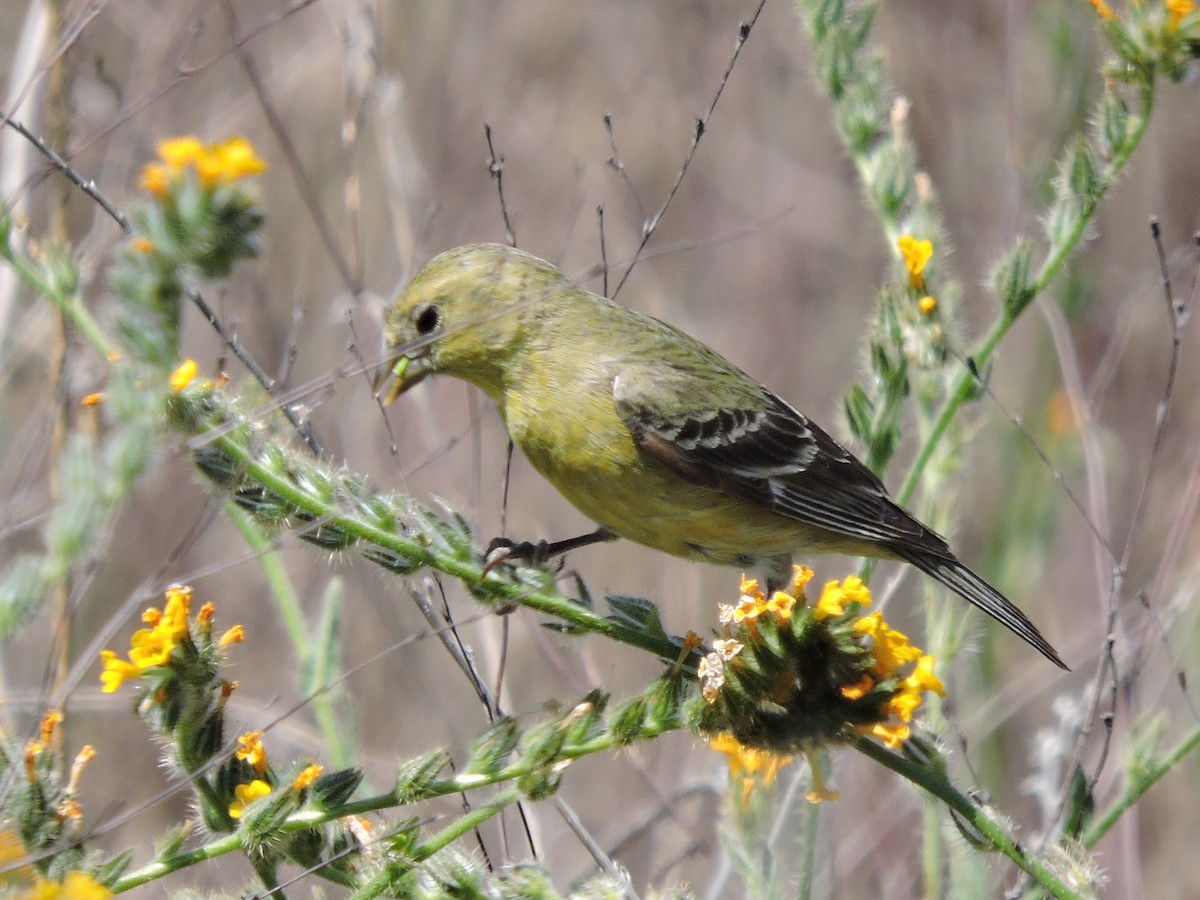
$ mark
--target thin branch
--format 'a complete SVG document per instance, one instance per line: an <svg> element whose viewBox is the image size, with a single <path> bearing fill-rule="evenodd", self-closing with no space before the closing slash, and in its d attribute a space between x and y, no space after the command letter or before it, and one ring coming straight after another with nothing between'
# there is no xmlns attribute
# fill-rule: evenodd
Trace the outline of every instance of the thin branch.
<svg viewBox="0 0 1200 900"><path fill-rule="evenodd" d="M37 148L52 166L95 202L127 233L131 228L128 220L97 187L94 180L84 178L61 156L56 152L40 137L33 133L17 120L0 109L0 121L12 128Z"/></svg>
<svg viewBox="0 0 1200 900"><path fill-rule="evenodd" d="M617 296L638 262L645 247L661 222L676 194L698 149L699 143L706 131L717 104L727 84L745 43L765 6L766 0L761 0L750 21L739 24L737 40L733 54L707 110L703 116L697 120L690 148L680 168L675 182L662 205L652 218L644 223L641 240L632 258L612 294L613 298Z"/></svg>
<svg viewBox="0 0 1200 900"><path fill-rule="evenodd" d="M603 118L604 125L609 141L611 154L606 164L620 175L628 190L637 208L639 219L644 222L648 219L642 202L622 160L616 144L612 118L612 114L606 113Z"/></svg>
<svg viewBox="0 0 1200 900"><path fill-rule="evenodd" d="M487 163L489 173L496 185L500 207L504 223L507 243L513 247L517 246L515 232L510 217L503 190L503 171L505 160L503 156L497 156L493 143L491 126L485 122L484 126L489 155Z"/></svg>
<svg viewBox="0 0 1200 900"><path fill-rule="evenodd" d="M609 265L608 265L604 217L605 211L603 203L596 206L601 263L602 285L602 296L608 296Z"/></svg>

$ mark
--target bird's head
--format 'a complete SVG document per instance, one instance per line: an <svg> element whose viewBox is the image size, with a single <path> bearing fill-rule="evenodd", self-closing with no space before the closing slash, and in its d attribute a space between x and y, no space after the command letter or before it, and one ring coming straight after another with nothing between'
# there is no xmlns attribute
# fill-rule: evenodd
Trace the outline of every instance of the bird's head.
<svg viewBox="0 0 1200 900"><path fill-rule="evenodd" d="M446 374L475 384L495 399L503 389L502 380L507 360L522 349L525 330L522 325L524 313L571 283L556 269L542 260L508 246L497 244L473 244L447 251L432 259L406 286L385 316L385 360L376 373L375 388L385 405L432 373Z"/></svg>

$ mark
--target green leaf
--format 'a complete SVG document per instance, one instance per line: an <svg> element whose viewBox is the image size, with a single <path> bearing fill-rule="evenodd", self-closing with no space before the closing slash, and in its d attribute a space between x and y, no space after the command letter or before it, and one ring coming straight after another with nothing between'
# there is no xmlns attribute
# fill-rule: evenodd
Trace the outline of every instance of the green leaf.
<svg viewBox="0 0 1200 900"><path fill-rule="evenodd" d="M667 633L663 627L657 605L643 598L619 595L607 595L606 600L614 612L607 619L621 626L635 629L662 639L667 639Z"/></svg>
<svg viewBox="0 0 1200 900"><path fill-rule="evenodd" d="M334 577L329 583L325 592L320 613L301 662L300 677L300 687L303 695L310 696L335 683L342 673L342 659L340 645L340 631L342 616L343 583L341 579Z"/></svg>

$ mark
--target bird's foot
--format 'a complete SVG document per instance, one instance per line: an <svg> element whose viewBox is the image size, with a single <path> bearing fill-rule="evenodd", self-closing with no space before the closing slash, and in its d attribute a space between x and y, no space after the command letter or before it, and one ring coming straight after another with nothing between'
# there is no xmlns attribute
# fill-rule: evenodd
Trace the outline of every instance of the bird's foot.
<svg viewBox="0 0 1200 900"><path fill-rule="evenodd" d="M483 573L484 577L498 565L513 560L522 561L532 566L539 567L545 564L552 556L552 545L544 540L535 543L527 541L514 541L508 538L498 537L491 540L485 553Z"/></svg>
<svg viewBox="0 0 1200 900"><path fill-rule="evenodd" d="M561 556L571 550L595 543L616 540L616 535L602 527L592 532L569 539L553 542L542 540L537 542L517 541L502 537L498 537L489 542L485 555L482 576L485 576L497 566L508 561L519 560L536 567L544 566L551 559Z"/></svg>

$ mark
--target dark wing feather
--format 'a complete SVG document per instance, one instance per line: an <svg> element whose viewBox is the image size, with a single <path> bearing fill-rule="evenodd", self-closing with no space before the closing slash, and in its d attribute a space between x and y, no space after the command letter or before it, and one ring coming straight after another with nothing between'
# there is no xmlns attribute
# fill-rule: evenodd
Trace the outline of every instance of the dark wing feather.
<svg viewBox="0 0 1200 900"><path fill-rule="evenodd" d="M890 500L883 485L865 465L793 407L748 379L731 386L725 380L714 385L716 395L727 402L725 408L690 407L679 413L680 399L690 395L700 399L695 372L660 367L652 373L623 372L613 381L615 407L637 445L681 477L814 526L868 542L918 567L1015 632L1061 668L1067 668L1053 648L1021 610L957 559L944 540Z"/></svg>
<svg viewBox="0 0 1200 900"><path fill-rule="evenodd" d="M758 396L744 396L741 406L719 409L690 408L682 412L665 413L656 401L663 387L662 378L672 379L661 371L651 376L622 373L613 384L617 412L639 446L685 480L718 490L813 526L867 541L908 544L930 551L949 551L944 542L888 499L884 485L859 460L797 410L763 388L757 388Z"/></svg>

